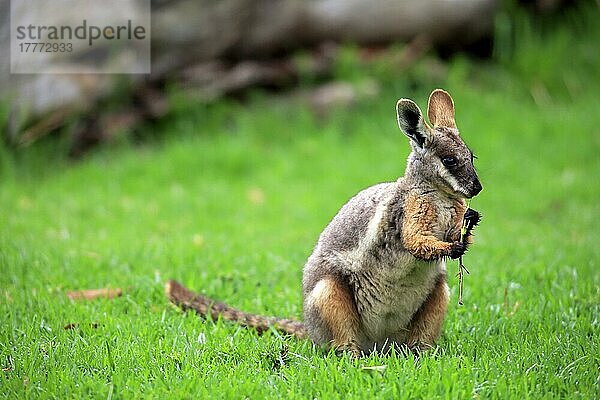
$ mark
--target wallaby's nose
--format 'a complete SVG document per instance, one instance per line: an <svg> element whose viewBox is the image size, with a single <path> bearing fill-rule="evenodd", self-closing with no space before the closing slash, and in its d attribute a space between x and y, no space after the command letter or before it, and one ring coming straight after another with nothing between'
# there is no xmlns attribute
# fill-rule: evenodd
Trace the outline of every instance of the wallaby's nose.
<svg viewBox="0 0 600 400"><path fill-rule="evenodd" d="M471 192L471 197L474 197L481 192L482 188L483 189L481 184L479 180L477 179L476 179L473 184L473 186Z"/></svg>

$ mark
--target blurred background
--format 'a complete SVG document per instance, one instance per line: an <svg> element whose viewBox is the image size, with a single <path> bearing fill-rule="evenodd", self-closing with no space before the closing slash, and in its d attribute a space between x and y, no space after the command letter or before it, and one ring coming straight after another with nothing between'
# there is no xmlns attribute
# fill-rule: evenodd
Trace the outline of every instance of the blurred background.
<svg viewBox="0 0 600 400"><path fill-rule="evenodd" d="M598 29L592 24L598 16L598 3L594 1L542 0L519 1L475 0L385 0L375 3L362 0L258 0L193 1L189 0L153 0L151 37L152 73L148 75L97 74L9 74L9 56L0 60L0 123L3 147L7 152L19 151L48 136L60 137L63 148L70 156L78 156L99 144L143 139L159 122L175 116L182 103L195 104L200 108L225 100L247 105L248 98L258 93L287 103L290 107L307 106L316 118L325 118L336 108L345 110L383 98L389 89L396 97L407 96L455 81L463 74L461 85L474 87L481 82L512 92L520 92L539 104L559 98L573 98L598 80L598 63L595 48L589 47L598 37ZM0 49L8 53L9 1L0 4ZM75 64L81 61L81 54L73 53L67 61ZM49 3L45 14L61 13ZM107 13L119 14L120 10L111 8Z"/></svg>

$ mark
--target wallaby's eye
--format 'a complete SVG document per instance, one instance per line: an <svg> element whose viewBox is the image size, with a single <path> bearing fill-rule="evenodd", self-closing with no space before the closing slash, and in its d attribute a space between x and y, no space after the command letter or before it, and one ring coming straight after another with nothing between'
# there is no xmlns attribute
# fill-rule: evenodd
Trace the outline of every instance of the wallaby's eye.
<svg viewBox="0 0 600 400"><path fill-rule="evenodd" d="M440 159L445 167L450 168L456 167L458 165L458 161L456 157L452 156L445 156Z"/></svg>

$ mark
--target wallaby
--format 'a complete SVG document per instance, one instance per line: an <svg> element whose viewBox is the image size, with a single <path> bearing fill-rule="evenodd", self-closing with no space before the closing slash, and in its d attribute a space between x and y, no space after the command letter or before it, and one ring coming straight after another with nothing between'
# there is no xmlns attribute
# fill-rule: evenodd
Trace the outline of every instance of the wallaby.
<svg viewBox="0 0 600 400"><path fill-rule="evenodd" d="M191 308L204 315L231 320L262 330L272 327L300 337L308 337L316 343L342 351L348 351L357 356L375 351L387 351L393 347L421 351L433 346L440 334L449 299L445 260L462 256L472 240L472 230L480 220L479 212L467 208L465 200L478 194L483 189L473 166L473 154L461 138L456 126L453 100L447 92L437 89L430 94L428 105L428 116L431 126L425 122L418 106L412 100L400 99L396 106L398 126L410 140L411 150L404 175L395 182L378 184L362 191L348 201L323 231L303 270L303 300L304 322L248 314L189 291L175 281L168 282L166 289L171 301L185 308ZM463 223L467 233L461 238Z"/></svg>

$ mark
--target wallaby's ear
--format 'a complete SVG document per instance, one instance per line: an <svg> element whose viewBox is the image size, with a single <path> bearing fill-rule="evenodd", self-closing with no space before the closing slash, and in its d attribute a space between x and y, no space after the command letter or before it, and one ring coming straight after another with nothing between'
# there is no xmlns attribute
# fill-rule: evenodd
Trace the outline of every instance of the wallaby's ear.
<svg viewBox="0 0 600 400"><path fill-rule="evenodd" d="M430 95L428 103L428 117L431 124L435 127L445 127L456 128L455 119L454 103L452 97L445 91L441 89L436 89Z"/></svg>
<svg viewBox="0 0 600 400"><path fill-rule="evenodd" d="M396 106L398 124L400 128L404 133L407 136L419 147L423 147L427 137L428 133L420 108L412 100L406 99L399 99Z"/></svg>

